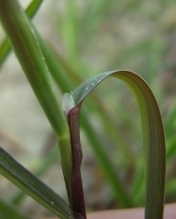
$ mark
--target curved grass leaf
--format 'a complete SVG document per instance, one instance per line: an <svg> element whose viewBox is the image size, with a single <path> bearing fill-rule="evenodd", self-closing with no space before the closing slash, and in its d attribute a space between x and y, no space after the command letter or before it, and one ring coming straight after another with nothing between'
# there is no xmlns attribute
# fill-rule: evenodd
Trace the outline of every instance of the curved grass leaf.
<svg viewBox="0 0 176 219"><path fill-rule="evenodd" d="M5 151L0 147L0 173L6 178L13 183L22 190L38 202L56 215L60 217L62 219L66 219L71 218L71 213L70 208L66 202L58 195L46 185L20 164Z"/></svg>
<svg viewBox="0 0 176 219"><path fill-rule="evenodd" d="M117 201L119 206L125 208L134 206L133 205L119 177L118 177L112 164L107 157L106 151L102 149L102 144L101 140L97 139L97 137L94 131L91 127L90 121L86 117L86 112L83 110L82 114L84 115L82 121L83 127L87 136L91 143L92 147L99 162L108 180L113 191L113 196ZM68 63L67 64L60 55L56 59L56 54L52 52L47 46L40 36L36 31L42 50L51 73L54 79L58 85L60 89L64 92L74 87L74 83L77 83L81 81L81 79L70 67ZM107 121L105 122L107 125L108 116L103 116L108 114L101 107L102 105L101 101L96 97L93 101L92 105L95 105L94 108L99 107L98 109L101 109L101 116ZM113 125L111 122L108 126L108 130L111 130L112 134L117 137L117 133L113 129ZM61 65L58 63L62 63ZM66 75L69 74L69 78L68 75ZM119 142L119 137L118 140Z"/></svg>
<svg viewBox="0 0 176 219"><path fill-rule="evenodd" d="M117 202L119 207L126 208L132 207L133 205L131 198L128 194L123 184L118 176L112 163L108 157L106 152L103 148L101 139L98 139L95 132L93 127L92 127L88 117L85 115L87 114L85 108L82 111L82 126L93 150L101 168L102 168L112 190L113 195ZM76 73L74 71L66 61L58 54L53 53L46 45L40 37L40 44L51 73L54 79L63 93L74 88L74 84L78 84L81 80L80 76ZM107 130L110 130L112 137L120 146L123 156L127 155L126 156L126 160L133 157L128 154L128 149L122 142L121 136L117 135L115 128L110 117L107 113L105 109L102 108L102 102L99 98L94 96L96 98L92 98L91 107L92 108L96 109L98 113L103 119L102 123L105 123ZM111 121L109 124L108 121Z"/></svg>
<svg viewBox="0 0 176 219"><path fill-rule="evenodd" d="M143 135L145 158L146 187L145 215L145 219L162 219L163 217L164 196L165 178L165 140L163 126L161 117L159 109L157 103L153 94L151 90L144 80L136 74L129 71L110 71L95 76L91 78L83 83L75 90L71 94L72 97L68 97L68 93L63 100L64 103L67 107L67 116L74 118L76 113L76 119L79 120L78 112L80 109L83 101L91 92L101 82L108 77L111 76L117 77L127 83L134 93L139 105L140 110L142 119ZM78 143L74 144L72 140L72 151L73 149L78 152L73 159L73 165L77 165L77 157L81 152L81 148L77 147ZM69 110L69 102L72 98L72 106L74 101L74 105ZM69 130L74 132L76 131L71 129Z"/></svg>
<svg viewBox="0 0 176 219"><path fill-rule="evenodd" d="M11 46L9 41L6 37L0 46L0 67L1 67L9 53L10 53L11 49ZM42 0L33 0L27 8L26 10L26 14L27 14L29 18L33 18L33 17L36 13L40 7L42 2L44 1Z"/></svg>
<svg viewBox="0 0 176 219"><path fill-rule="evenodd" d="M91 143L93 151L94 151L97 158L100 164L103 169L113 191L113 195L117 201L120 207L133 207L132 201L128 195L119 177L118 178L112 163L108 159L106 153L102 148L102 144L101 140L97 139L95 132L92 130L91 125L89 121L86 117L84 110L83 110L82 114L85 115L82 121L83 127L87 136ZM82 81L80 77L75 73L73 69L71 69L69 65L61 56L55 53L53 54L42 39L40 35L35 30L43 53L48 66L53 77L56 81L59 86L59 89L62 89L63 92L67 91L73 88L75 83ZM122 139L120 142L120 136L117 137L117 133L115 132L114 127L112 122L108 124L109 117L105 110L101 108L102 104L99 98L94 98L92 105L95 105L94 108L98 107L98 109L102 109L99 112L99 116L101 113L101 117L104 118L106 124L107 130L111 130L112 136L121 143L120 145L123 153L123 151L126 155L128 151L127 148L125 150L124 144L122 145ZM67 74L69 74L69 79L67 75Z"/></svg>

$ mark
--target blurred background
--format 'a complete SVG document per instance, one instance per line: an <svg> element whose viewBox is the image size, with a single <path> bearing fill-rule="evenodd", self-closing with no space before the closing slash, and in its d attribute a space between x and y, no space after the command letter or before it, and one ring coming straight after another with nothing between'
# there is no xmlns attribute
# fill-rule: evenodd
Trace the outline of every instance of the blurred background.
<svg viewBox="0 0 176 219"><path fill-rule="evenodd" d="M156 97L162 114L165 131L167 146L166 202L168 203L176 201L176 87L176 2L172 0L126 0L122 1L104 0L87 0L83 1L77 0L45 0L33 20L34 25L44 39L52 49L57 58L60 69L72 82L69 89L57 89L58 97L61 104L63 92L70 92L82 81L98 73L110 70L129 70L135 72L144 78L150 86ZM59 153L53 132L23 73L13 52L12 52L1 67L0 82L0 145L4 148L21 163L35 174L63 197L67 199L60 163ZM97 107L98 103L89 98L83 106L87 117L91 123L91 128L101 143L102 147L113 166L118 178L125 187L133 206L144 206L143 154L140 115L135 100L127 86L123 82L113 79L107 79L93 94L101 101L101 106ZM127 207L114 197L112 188L104 173L90 139L83 128L81 132L83 155L82 171L86 206L89 211ZM50 213L34 201L28 197L24 197L14 185L7 181L4 177L0 176L0 196L18 205L25 212L31 213L37 217L50 216ZM4 39L5 35L1 26L0 33L0 42ZM22 5L25 9L30 2L21 0ZM100 108L106 114L106 119L102 116Z"/></svg>

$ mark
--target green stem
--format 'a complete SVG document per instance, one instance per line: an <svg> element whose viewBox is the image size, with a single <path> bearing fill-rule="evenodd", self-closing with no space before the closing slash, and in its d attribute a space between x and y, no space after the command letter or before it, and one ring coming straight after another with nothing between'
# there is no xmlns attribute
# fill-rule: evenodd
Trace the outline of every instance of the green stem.
<svg viewBox="0 0 176 219"><path fill-rule="evenodd" d="M48 68L46 64L36 36L34 32L33 28L23 10L16 0L10 1L12 0L0 0L0 18L6 32L13 46L15 52L26 75L35 93L47 116L53 128L57 134L62 136L63 133L67 132L68 127L62 111L58 105L57 100L52 89L50 76Z"/></svg>
<svg viewBox="0 0 176 219"><path fill-rule="evenodd" d="M70 141L69 130L66 119L61 108L60 107L54 92L52 88L51 79L47 65L36 35L33 27L21 6L20 5L17 0L5 0L0 0L0 18L7 34L11 42L17 57L27 77L29 82L35 93L47 117L57 136L59 144L60 149L62 166L69 194L71 188L68 186L71 178L71 168L72 164L71 155L71 148Z"/></svg>
<svg viewBox="0 0 176 219"><path fill-rule="evenodd" d="M9 41L6 37L5 39L1 45L0 48L0 67L1 67L5 60L11 50L11 46ZM29 18L33 18L33 17L36 13L38 10L40 6L43 1L44 0L33 0L27 8L26 10L26 14L27 14Z"/></svg>

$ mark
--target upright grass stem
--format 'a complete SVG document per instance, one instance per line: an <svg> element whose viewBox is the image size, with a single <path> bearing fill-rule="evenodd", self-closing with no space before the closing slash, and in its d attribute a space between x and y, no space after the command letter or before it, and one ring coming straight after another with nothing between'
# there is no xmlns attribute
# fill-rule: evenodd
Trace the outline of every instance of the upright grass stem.
<svg viewBox="0 0 176 219"><path fill-rule="evenodd" d="M26 15L24 11L20 5L17 0L5 0L0 0L0 18L4 28L10 40L14 50L25 73L27 78L33 89L47 117L57 136L61 155L61 159L64 176L69 197L71 194L70 188L71 174L72 162L70 141L69 130L66 119L59 105L56 97L52 88L51 80L48 68L46 64L45 60L36 35L32 25Z"/></svg>
<svg viewBox="0 0 176 219"><path fill-rule="evenodd" d="M74 109L70 111L67 115L68 123L70 128L70 132L72 149L72 158L73 162L72 173L72 179L71 183L72 199L70 202L72 205L72 207L76 217L77 219L77 215L79 215L80 215L85 219L86 219L86 213L84 201L84 196L82 183L81 172L82 152L82 150L80 141L80 137L79 118L79 108L74 108ZM78 219L79 219L79 216L78 216Z"/></svg>
<svg viewBox="0 0 176 219"><path fill-rule="evenodd" d="M5 39L0 47L0 68L1 66L4 62L6 58L11 50L11 46L9 41L6 37ZM26 14L27 14L29 18L33 18L33 17L36 13L38 10L40 6L43 1L44 0L33 0L27 8L26 10Z"/></svg>
<svg viewBox="0 0 176 219"><path fill-rule="evenodd" d="M28 79L38 99L46 113L53 128L61 137L65 133L68 127L66 121L60 108L59 107L51 85L51 80L48 68L41 50L37 39L32 26L26 16L23 10L20 6L16 0L13 1L7 0L8 1L0 0L1 7L0 8L0 15L1 21L8 36L13 46L13 48Z"/></svg>

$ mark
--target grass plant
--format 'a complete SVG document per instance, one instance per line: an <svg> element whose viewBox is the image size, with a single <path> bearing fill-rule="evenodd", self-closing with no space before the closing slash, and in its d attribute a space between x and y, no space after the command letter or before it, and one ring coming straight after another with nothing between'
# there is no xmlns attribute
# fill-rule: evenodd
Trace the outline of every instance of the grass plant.
<svg viewBox="0 0 176 219"><path fill-rule="evenodd" d="M139 76L131 71L106 71L100 74L94 74L97 67L92 67L85 62L83 53L90 53L88 47L94 46L94 34L100 25L108 25L107 15L111 17L115 7L120 16L127 12L133 16L133 11L140 10L146 13L148 20L153 19L157 22L160 18L150 6L147 12L139 1L134 0L121 4L110 1L90 1L83 9L81 21L79 20L76 1L66 0L67 11L57 22L67 53L67 59L50 44L45 41L31 20L40 7L42 0L33 0L25 12L17 0L0 0L0 20L7 36L0 46L0 68L13 49L20 64L55 134L60 154L63 173L68 197L68 203L39 179L40 175L47 172L46 164L51 164L57 156L55 152L50 154L47 159L43 162L35 176L25 168L8 153L2 145L0 149L0 173L27 194L57 216L64 219L71 218L77 219L81 218L86 219L86 209L83 184L81 174L82 152L80 138L80 124L104 173L106 177L113 194L113 198L119 207L128 208L142 205L145 198L145 219L162 219L165 196L165 184L166 154L168 159L168 163L172 163L175 152L176 139L174 135L175 125L175 104L164 120L166 133L167 148L165 148L165 137L161 115L153 90L160 102L164 95L158 80L160 70L164 68L161 62L167 49L164 39L160 34L172 29L169 25L156 30L156 37L150 36L133 45L128 45L120 49L113 59L107 59L107 66L124 68L125 64L130 63L126 66L138 71L143 63L148 66ZM125 93L126 87L119 83L119 90L117 94L117 81L109 78L119 79L127 84L135 98L141 117L143 134L144 168L141 164L141 154L138 158L133 152L131 145L132 134L128 136L128 132L134 133L138 136L135 144L139 140L141 135L140 126L135 126L135 120L138 124L139 116L126 115L123 111L125 104L118 104ZM106 134L108 139L118 145L118 150L122 155L121 161L128 170L132 165L135 169L130 185L125 183L118 168L110 157L112 153L101 135L97 132L95 127L91 126L89 111L91 111L94 118L102 125L104 134ZM25 198L24 193L19 192L8 204L2 199L0 202L3 218L10 218L12 213L18 218L28 219L28 215L20 213L17 206ZM174 189L174 175L168 179L166 190L166 198L169 199ZM63 95L63 102L59 103L53 83L53 79ZM121 122L125 121L126 127L125 132L122 124L118 136L114 117ZM108 106L117 110L117 114L112 116ZM91 94L87 105L82 108L83 101ZM105 93L110 93L109 103L104 97ZM164 7L168 8L173 4L169 1ZM146 57L140 55L144 49ZM140 58L135 64L132 60ZM98 92L91 92L97 87ZM164 12L162 6L159 11ZM104 53L101 58L105 60ZM141 76L145 78L149 85L145 81ZM125 163L128 156L128 164ZM96 35L101 36L101 32ZM88 75L89 79L85 80Z"/></svg>

